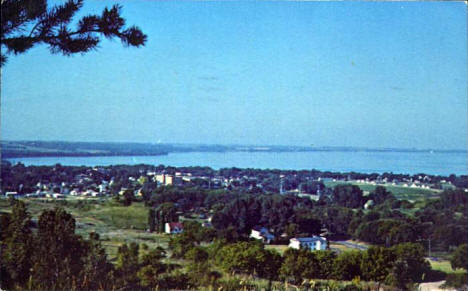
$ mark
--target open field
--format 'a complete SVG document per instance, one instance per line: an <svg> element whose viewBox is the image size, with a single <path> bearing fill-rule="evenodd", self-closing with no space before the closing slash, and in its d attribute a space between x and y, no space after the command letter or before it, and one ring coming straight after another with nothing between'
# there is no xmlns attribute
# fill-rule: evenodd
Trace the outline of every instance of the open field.
<svg viewBox="0 0 468 291"><path fill-rule="evenodd" d="M265 245L265 247L266 249L275 250L282 255L288 248L288 245L277 245L271 244L273 245Z"/></svg>
<svg viewBox="0 0 468 291"><path fill-rule="evenodd" d="M450 262L447 260L438 260L428 259L428 260L431 265L432 269L436 270L441 271L447 274L452 273L464 273L465 271L461 269L452 269Z"/></svg>
<svg viewBox="0 0 468 291"><path fill-rule="evenodd" d="M68 212L72 214L76 220L76 232L84 237L88 236L90 232L95 232L99 234L108 254L111 259L115 258L118 247L124 243L135 242L139 244L146 243L151 249L160 246L166 248L169 240L169 235L150 233L146 232L148 210L143 203L135 202L130 206L126 207L120 205L107 198L84 200L80 201L75 198L59 201L55 201L51 199L23 199L27 206L33 220L37 220L42 211L48 209L52 209L57 206L61 206ZM8 199L0 199L0 212L10 212L11 210Z"/></svg>
<svg viewBox="0 0 468 291"><path fill-rule="evenodd" d="M388 184L383 184L379 186L384 186L387 190L393 193L398 199L402 199L409 200L413 201L426 198L437 198L441 191L433 189L428 189L408 187L394 185ZM330 182L326 182L324 183L326 187L333 187L340 184L351 184L359 186L364 193L369 193L375 190L378 185L376 185L351 181L348 182L340 181Z"/></svg>

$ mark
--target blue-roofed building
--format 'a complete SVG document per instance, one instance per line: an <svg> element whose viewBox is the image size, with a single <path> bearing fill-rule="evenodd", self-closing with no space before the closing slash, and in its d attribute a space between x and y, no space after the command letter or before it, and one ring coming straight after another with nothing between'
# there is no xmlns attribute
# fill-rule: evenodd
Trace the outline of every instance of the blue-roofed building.
<svg viewBox="0 0 468 291"><path fill-rule="evenodd" d="M250 237L253 238L257 239L262 240L262 242L269 244L270 242L274 240L275 236L274 235L270 233L268 229L264 227L260 227L256 226L258 227L254 227L251 231Z"/></svg>
<svg viewBox="0 0 468 291"><path fill-rule="evenodd" d="M289 247L292 248L296 249L300 249L321 250L326 250L327 246L327 242L326 238L318 236L311 236L313 237L295 238L291 238L290 241Z"/></svg>

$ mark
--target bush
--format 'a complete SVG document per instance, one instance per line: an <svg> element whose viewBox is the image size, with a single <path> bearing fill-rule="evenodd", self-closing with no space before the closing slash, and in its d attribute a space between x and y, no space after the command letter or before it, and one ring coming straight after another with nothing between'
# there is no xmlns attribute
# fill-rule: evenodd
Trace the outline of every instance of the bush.
<svg viewBox="0 0 468 291"><path fill-rule="evenodd" d="M443 286L444 288L448 287L457 288L467 287L468 283L468 273L464 272L466 273L453 273L447 274L446 281Z"/></svg>
<svg viewBox="0 0 468 291"><path fill-rule="evenodd" d="M233 291L242 290L242 287L241 280L236 278L232 278L228 279L218 280L219 289L227 291Z"/></svg>

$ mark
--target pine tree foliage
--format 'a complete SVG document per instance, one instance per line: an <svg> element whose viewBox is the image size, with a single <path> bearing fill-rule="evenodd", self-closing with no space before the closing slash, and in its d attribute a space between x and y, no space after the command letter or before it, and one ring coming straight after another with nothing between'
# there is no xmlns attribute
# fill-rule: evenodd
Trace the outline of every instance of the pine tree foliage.
<svg viewBox="0 0 468 291"><path fill-rule="evenodd" d="M29 279L31 264L30 258L32 254L32 233L30 229L31 217L26 208L24 202L15 200L12 208L12 212L9 224L6 231L9 234L2 245L1 257L2 267L6 269L3 275L6 275L6 287L13 287L16 285L22 285Z"/></svg>
<svg viewBox="0 0 468 291"><path fill-rule="evenodd" d="M87 15L76 21L72 18L83 6L83 0L68 0L64 4L49 7L46 0L1 0L1 43L2 51L0 57L0 62L3 66L7 59L7 54L21 54L39 44L46 44L52 53L60 53L67 56L77 53L85 53L97 48L101 36L108 38L119 38L125 46L141 47L145 44L147 36L136 26L125 27L125 19L121 17L121 5L115 5L110 8L105 8L100 15Z"/></svg>

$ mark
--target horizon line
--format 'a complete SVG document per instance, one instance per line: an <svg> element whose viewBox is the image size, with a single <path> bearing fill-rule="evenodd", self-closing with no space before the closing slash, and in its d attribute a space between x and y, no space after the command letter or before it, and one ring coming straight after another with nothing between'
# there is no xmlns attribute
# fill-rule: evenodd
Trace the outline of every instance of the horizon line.
<svg viewBox="0 0 468 291"><path fill-rule="evenodd" d="M86 141L64 140L23 140L1 139L0 142L51 142L74 143L99 143L106 144L104 143L115 144L138 144L161 145L182 145L213 146L223 146L230 147L228 146L245 147L283 147L321 149L330 149L334 150L343 149L370 150L382 150L405 151L427 151L450 152L468 152L468 149L454 148L447 149L435 148L399 147L387 147L385 146L373 147L345 145L312 145L314 144L306 145L293 145L275 144L277 145L269 144L251 144L229 143L210 143L188 142L165 142L121 141Z"/></svg>

